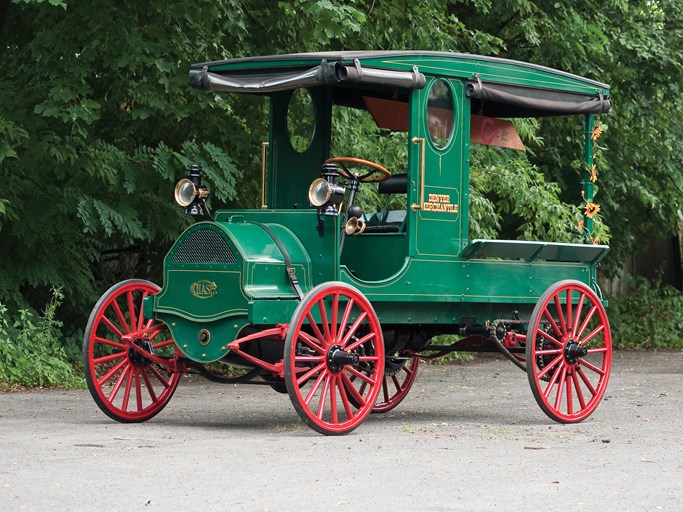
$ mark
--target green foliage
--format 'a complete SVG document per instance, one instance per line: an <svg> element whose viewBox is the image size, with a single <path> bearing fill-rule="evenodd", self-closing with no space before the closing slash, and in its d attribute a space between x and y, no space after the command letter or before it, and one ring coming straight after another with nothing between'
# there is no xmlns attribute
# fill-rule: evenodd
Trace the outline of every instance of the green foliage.
<svg viewBox="0 0 683 512"><path fill-rule="evenodd" d="M191 161L205 167L215 206L236 201L243 168L234 162L246 152L244 144L235 153L216 142L233 138L233 133L245 133L245 117L237 101L194 92L187 86L187 73L190 63L229 54L226 46L238 47L246 29L240 2L232 1L197 6L194 2L177 3L172 10L164 3L31 2L10 3L1 49L4 70L0 85L0 180L0 299L12 308L36 307L48 299L50 287L61 286L70 299L59 312L70 323L83 324L88 310L106 283L137 275L157 277L160 258L189 221L172 201L174 185ZM128 263L122 266L104 255L126 254Z"/></svg>
<svg viewBox="0 0 683 512"><path fill-rule="evenodd" d="M611 83L616 111L602 119L611 126L608 134L600 138L598 196L604 221L595 224L601 242L613 235L606 269L613 271L642 241L672 234L683 221L683 152L683 107L680 77L683 73L683 4L678 0L578 0L571 2L537 2L530 0L436 0L430 2L307 0L286 1L250 0L187 1L109 2L54 0L18 0L0 3L0 54L3 64L0 93L0 300L12 310L41 307L51 298L50 288L60 285L69 298L58 312L69 331L79 330L97 296L113 282L132 276L160 280L160 263L169 245L190 222L172 202L173 185L190 161L204 165L212 195L211 206L255 207L259 204L260 144L267 136L267 101L260 97L212 94L188 88L187 73L190 63L233 57L302 51L372 49L423 49L468 52L531 61ZM472 155L471 236L578 241L581 168L571 163L581 152L582 126L575 119L551 118L538 123L522 121L516 124L528 148L527 156L481 147ZM384 133L366 120L348 117L336 139L338 153L373 159L395 172L404 171L407 145L401 134ZM359 200L369 209L389 206L369 188Z"/></svg>
<svg viewBox="0 0 683 512"><path fill-rule="evenodd" d="M62 325L56 318L56 311L64 297L59 290L52 290L53 296L40 317L29 310L20 310L14 318L9 314L7 307L0 303L0 388L25 387L84 386L83 379L76 376L65 352L59 341L60 329Z"/></svg>
<svg viewBox="0 0 683 512"><path fill-rule="evenodd" d="M613 343L616 348L631 349L683 349L683 339L681 335L683 328L683 293L671 287L662 285L659 281L651 282L642 278L634 280L631 284L631 292L629 296L611 298L609 304L609 320L612 333Z"/></svg>

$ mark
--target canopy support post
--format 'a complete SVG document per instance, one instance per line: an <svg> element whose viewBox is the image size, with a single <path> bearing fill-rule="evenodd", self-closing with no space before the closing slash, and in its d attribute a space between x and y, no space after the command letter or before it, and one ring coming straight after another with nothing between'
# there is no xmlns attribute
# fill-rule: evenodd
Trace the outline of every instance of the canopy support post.
<svg viewBox="0 0 683 512"><path fill-rule="evenodd" d="M592 202L594 195L594 186L591 180L591 169L594 163L594 143L592 136L595 123L595 114L586 114L585 119L584 148L584 164L582 184L582 194L585 203ZM592 240L593 230L593 220L587 216L584 211L584 224L586 231L586 237Z"/></svg>

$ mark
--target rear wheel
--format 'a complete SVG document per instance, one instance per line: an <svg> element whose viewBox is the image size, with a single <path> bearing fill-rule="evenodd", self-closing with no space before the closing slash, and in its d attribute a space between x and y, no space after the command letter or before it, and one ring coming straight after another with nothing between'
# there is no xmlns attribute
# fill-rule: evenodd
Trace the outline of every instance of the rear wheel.
<svg viewBox="0 0 683 512"><path fill-rule="evenodd" d="M390 356L386 358L382 389L376 402L373 408L373 413L384 413L389 411L396 407L407 395L415 380L420 360L419 355L410 353L400 353L394 356Z"/></svg>
<svg viewBox="0 0 683 512"><path fill-rule="evenodd" d="M145 297L159 292L159 287L151 282L142 280L127 280L112 286L98 301L91 314L85 331L83 353L86 379L89 391L100 409L112 419L122 422L140 422L150 419L161 411L169 401L178 385L180 375L171 371L175 364L176 352L174 342L166 325L144 317L142 310L142 302Z"/></svg>
<svg viewBox="0 0 683 512"><path fill-rule="evenodd" d="M358 427L372 410L382 386L385 359L383 339L378 319L372 307L363 294L350 285L338 281L319 285L307 294L296 309L287 333L284 358L284 376L289 395L297 412L308 426L321 433L329 435L345 434Z"/></svg>
<svg viewBox="0 0 683 512"><path fill-rule="evenodd" d="M578 422L588 417L598 406L604 395L610 374L612 349L610 328L605 310L598 296L588 286L578 281L569 280L556 283L549 288L539 300L532 314L527 335L526 351L527 373L533 394L542 410L553 420L563 423Z"/></svg>

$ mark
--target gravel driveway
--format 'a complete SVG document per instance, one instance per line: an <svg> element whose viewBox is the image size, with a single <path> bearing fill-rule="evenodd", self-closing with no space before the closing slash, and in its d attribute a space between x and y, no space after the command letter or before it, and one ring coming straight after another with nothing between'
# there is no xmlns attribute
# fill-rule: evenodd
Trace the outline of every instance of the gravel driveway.
<svg viewBox="0 0 683 512"><path fill-rule="evenodd" d="M369 417L357 430L343 437L325 437L303 426L287 397L262 386L213 384L196 378L185 378L166 409L146 424L118 424L101 413L87 391L37 391L0 394L0 511L134 510L201 511L447 511L530 510L679 511L683 500L683 352L648 353L617 352L605 400L588 420L574 426L551 423L536 404L524 373L500 356L479 357L471 363L443 366L423 365L409 396L393 412Z"/></svg>

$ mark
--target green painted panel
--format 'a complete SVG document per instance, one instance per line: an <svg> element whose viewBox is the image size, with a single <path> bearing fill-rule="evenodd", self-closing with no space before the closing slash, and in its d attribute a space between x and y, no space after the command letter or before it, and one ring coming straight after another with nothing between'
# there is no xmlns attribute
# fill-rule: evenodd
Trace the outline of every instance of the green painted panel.
<svg viewBox="0 0 683 512"><path fill-rule="evenodd" d="M223 357L229 352L227 344L233 341L239 332L247 323L246 315L213 321L203 321L189 320L173 315L166 314L162 312L157 317L168 325L176 344L183 354L192 360L202 362L208 362L215 361Z"/></svg>
<svg viewBox="0 0 683 512"><path fill-rule="evenodd" d="M423 303L432 305L447 304L446 317L435 318L433 314L422 318L419 322L432 323L447 323L460 316L462 308L467 304L534 304L550 285L562 279L575 279L594 286L594 266L576 263L535 262L496 260L480 260L460 261L435 259L431 260L411 258L401 272L389 279L375 282L360 281L346 269L342 268L341 279L359 288L373 304L381 302L384 320L393 323L400 323Z"/></svg>
<svg viewBox="0 0 683 512"><path fill-rule="evenodd" d="M411 132L413 144L415 186L413 204L416 210L412 219L416 226L413 231L415 254L419 256L435 256L452 257L459 253L467 239L467 222L468 196L462 193L468 189L468 170L465 156L468 152L466 145L469 140L469 117L465 105L468 101L464 93L464 82L457 80L434 80L429 80L424 90L416 92L413 98L413 115L411 119ZM436 108L437 112L442 112L441 117L429 115L435 111L429 108L428 98L434 89L445 84L449 92L448 96L452 99L452 111ZM433 140L434 122L451 123L450 135L447 142L438 146Z"/></svg>
<svg viewBox="0 0 683 512"><path fill-rule="evenodd" d="M338 273L338 259L340 219L336 217L324 216L320 218L323 236L319 235L317 210L310 209L290 209L274 210L270 209L254 210L241 210L219 211L216 215L216 222L226 224L231 217L239 216L248 222L258 222L266 224L282 239L284 231L289 231L291 237L295 239L288 246L293 251L299 250L301 257L292 258L293 263L303 263L307 261L310 266L308 273L311 287L323 282L337 279ZM304 281L304 292L308 289L309 281ZM255 245L253 249L257 254L259 246ZM281 257L276 262L285 263ZM298 278L301 282L303 277L297 273Z"/></svg>
<svg viewBox="0 0 683 512"><path fill-rule="evenodd" d="M302 153L295 151L290 142L290 135L287 126L287 114L292 91L286 91L271 95L271 101L268 170L267 205L280 209L309 208L308 187L312 181L320 176L323 161L327 158L330 144L331 102L329 90L325 88L314 88L309 90L315 111L314 135L308 149Z"/></svg>
<svg viewBox="0 0 683 512"><path fill-rule="evenodd" d="M397 273L404 266L408 252L408 236L404 233L390 233L388 234L362 234L358 236L349 236L345 238L344 250L341 260L342 265L345 265L349 272L358 278L367 281L379 281L389 278Z"/></svg>
<svg viewBox="0 0 683 512"><path fill-rule="evenodd" d="M595 265L603 259L609 250L609 246L586 244L569 244L531 241L505 240L473 240L462 253L462 257L469 259L476 259L495 258L555 261L588 263Z"/></svg>
<svg viewBox="0 0 683 512"><path fill-rule="evenodd" d="M178 270L168 269L165 275L164 286L161 292L155 296L155 312L173 314L183 318L208 321L229 316L246 314L246 306L248 299L244 294L241 279L241 272L233 270Z"/></svg>

